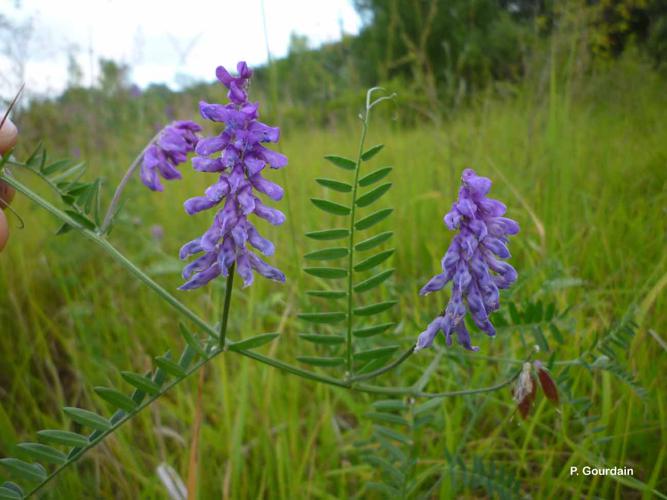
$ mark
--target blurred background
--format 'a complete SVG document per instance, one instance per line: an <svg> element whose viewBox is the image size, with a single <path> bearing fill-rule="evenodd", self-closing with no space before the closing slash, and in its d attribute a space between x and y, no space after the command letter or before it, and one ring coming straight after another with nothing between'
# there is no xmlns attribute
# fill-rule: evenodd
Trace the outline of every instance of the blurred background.
<svg viewBox="0 0 667 500"><path fill-rule="evenodd" d="M360 124L358 118L367 88L379 84L398 96L372 116L369 144L386 143L376 165L393 165L393 187L384 200L396 212L384 225L395 232L394 278L374 298L397 297L400 305L383 315L397 325L382 339L408 347L447 300L446 292L419 299L416 291L435 272L452 235L439 223L455 198L462 168L472 167L495 182L491 195L505 202L522 229L509 248L521 278L494 319L501 326L496 340L474 334L481 353L470 355L455 347L421 353L377 383L402 386L415 381L435 358L429 391L478 388L501 381L537 343L560 388L562 403L557 410L540 399L525 422L516 413L510 390L437 402L427 426L413 429L407 448L415 461L406 471L404 496L495 499L501 491L517 497L655 498L667 492L667 409L663 384L667 344L667 3L661 0L411 0L187 2L0 0L0 99L8 105L23 81L26 90L12 117L21 131L16 156L25 159L41 140L52 159L68 157L88 163L88 178L101 177L103 206L130 163L159 129L174 119L198 119L198 101L225 102L225 89L214 81L215 67L247 60L255 71L250 99L260 101L262 121L281 127L280 148L291 164L270 178L284 186L288 195L279 205L289 219L281 228L260 227L279 249L271 262L288 274L286 286L264 281L235 292L230 325L233 339L276 330L283 336L266 352L288 361L316 350L296 337L305 330L295 315L320 308L301 292L313 284L302 272L304 254L317 248L302 233L329 227L333 221L311 207L309 197L330 197L313 179L338 176L321 158L326 154L355 155ZM359 447L381 450L371 412L374 398L314 384L226 355L206 368L202 405L196 405L197 380L189 380L90 453L49 487L47 498L165 498L169 489L157 469L168 466L184 480L195 476L200 498L383 498L386 471L360 458ZM11 214L12 237L0 260L0 456L14 455L16 441L34 439L35 430L65 426L61 406L79 406L109 412L91 390L98 385L123 387L118 370L147 370L153 357L182 347L173 312L90 244L71 233L55 237L59 224L19 195L13 205L26 227ZM150 193L137 181L131 184L111 241L171 291L181 283L177 249L209 226L208 216L187 217L180 206L213 181L185 165L183 182L167 183L163 193ZM212 322L218 315L222 280L206 290L177 296ZM569 466L632 466L635 480L569 475ZM188 454L198 442L201 464L193 466ZM24 179L49 198L37 179ZM197 418L204 422L200 436L193 433Z"/></svg>

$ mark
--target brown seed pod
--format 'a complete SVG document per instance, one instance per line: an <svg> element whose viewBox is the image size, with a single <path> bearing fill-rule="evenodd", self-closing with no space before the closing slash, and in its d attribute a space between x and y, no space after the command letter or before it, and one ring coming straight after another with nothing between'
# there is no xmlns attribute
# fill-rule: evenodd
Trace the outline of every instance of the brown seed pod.
<svg viewBox="0 0 667 500"><path fill-rule="evenodd" d="M546 397L556 405L560 404L559 403L559 399L558 392L556 385L550 375L548 371L541 365L536 365L539 382Z"/></svg>

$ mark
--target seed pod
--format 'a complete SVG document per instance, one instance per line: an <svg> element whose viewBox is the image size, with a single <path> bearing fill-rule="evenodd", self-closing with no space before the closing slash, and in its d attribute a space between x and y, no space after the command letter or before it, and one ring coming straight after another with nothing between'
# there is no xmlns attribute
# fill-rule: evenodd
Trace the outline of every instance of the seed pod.
<svg viewBox="0 0 667 500"><path fill-rule="evenodd" d="M530 363L524 363L523 367L513 391L513 398L517 403L518 410L524 419L527 418L529 412L536 395L536 387L531 372L531 367Z"/></svg>
<svg viewBox="0 0 667 500"><path fill-rule="evenodd" d="M540 384L546 397L556 405L560 404L559 403L559 399L557 387L550 375L548 371L543 366L539 361L535 361L535 366Z"/></svg>

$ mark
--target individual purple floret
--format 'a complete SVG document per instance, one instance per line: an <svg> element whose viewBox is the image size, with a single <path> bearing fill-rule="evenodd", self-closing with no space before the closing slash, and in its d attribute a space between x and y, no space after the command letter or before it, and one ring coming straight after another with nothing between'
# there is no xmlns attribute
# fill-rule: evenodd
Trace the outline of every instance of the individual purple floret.
<svg viewBox="0 0 667 500"><path fill-rule="evenodd" d="M150 189L156 191L162 191L163 187L159 179L159 175L166 180L181 179L181 174L175 167L187 160L187 154L193 152L199 139L197 133L202 130L199 125L191 121L175 121L163 129L156 140L145 150L140 174L142 182Z"/></svg>
<svg viewBox="0 0 667 500"><path fill-rule="evenodd" d="M247 243L269 257L274 253L274 244L262 237L247 217L252 213L274 225L283 224L285 217L282 212L265 205L255 193L259 192L276 201L283 197L283 188L261 176L261 172L267 164L272 168L281 168L287 164L287 158L283 155L265 148L261 143L279 141L279 129L258 122L258 103L249 103L247 93L248 83L252 73L244 61L237 64L238 77L232 77L224 67L218 67L216 73L218 80L229 89L228 96L231 102L225 105L200 102L200 110L203 118L216 122L224 123L225 128L220 134L200 140L196 146L193 169L203 172L215 172L218 180L206 190L204 196L188 199L183 206L189 215L223 204L215 216L211 227L200 237L184 245L179 253L182 260L194 254L204 253L184 268L183 277L188 281L179 289L188 290L201 287L219 275L227 276L233 264L247 287L253 282L253 269L268 278L279 281L285 281L283 273L263 261L247 248Z"/></svg>
<svg viewBox="0 0 667 500"><path fill-rule="evenodd" d="M507 207L499 201L486 197L491 187L491 180L477 175L472 169L465 169L462 175L462 184L457 202L453 204L451 211L445 215L444 222L450 230L459 230L442 260L442 273L435 276L420 290L420 295L425 295L443 288L448 282L452 280L452 293L448 304L442 314L434 319L419 336L415 351L431 346L437 333L443 330L447 345L451 345L451 334L456 333L459 343L467 349L477 351L479 347L473 347L464 320L467 310L476 325L490 336L495 336L495 330L489 319L489 314L499 308L499 289L507 288L518 278L515 270L509 263L499 260L511 257L507 248L508 236L519 233L519 224L513 220L503 217Z"/></svg>

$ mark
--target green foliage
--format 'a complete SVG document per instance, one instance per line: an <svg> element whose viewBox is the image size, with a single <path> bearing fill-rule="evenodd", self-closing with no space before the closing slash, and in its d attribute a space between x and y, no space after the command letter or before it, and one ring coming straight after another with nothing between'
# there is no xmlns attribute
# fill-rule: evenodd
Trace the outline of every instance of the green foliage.
<svg viewBox="0 0 667 500"><path fill-rule="evenodd" d="M367 94L366 114L362 116L362 136L360 141L359 154L356 161L337 155L328 155L324 158L334 165L350 172L352 182L317 177L316 182L332 192L347 195L343 204L325 199L311 198L311 202L319 209L336 216L346 216L349 229L316 231L305 234L312 239L326 240L343 236L347 237L347 246L323 248L308 253L303 257L307 260L347 261L347 267L305 267L304 271L313 276L329 280L347 279L342 290L316 290L307 292L309 296L330 301L342 298L347 298L346 311L301 313L297 316L303 321L328 326L345 322L346 331L324 334L300 334L301 338L325 350L328 355L323 357L301 356L297 358L300 362L321 367L333 367L345 364L348 378L355 373L366 373L378 369L397 350L398 346L388 346L376 348L366 345L364 339L386 331L391 323L373 326L367 325L359 329L355 321L356 317L367 318L387 312L397 303L396 299L358 306L356 301L364 301L362 293L368 292L382 284L393 275L394 269L384 270L370 277L363 278L358 275L373 269L394 255L394 249L386 249L361 260L356 254L382 245L391 239L393 232L387 231L369 237L360 242L356 240L356 231L369 228L389 216L393 209L384 209L359 219L359 210L373 205L391 189L392 183L386 183L362 193L359 188L367 187L384 177L391 171L391 167L386 167L361 177L362 166L377 156L384 147L381 143L364 150L364 142L368 127L368 116L371 108L386 97L370 102L372 94L376 89L371 89ZM355 340L360 341L361 350L356 349Z"/></svg>

